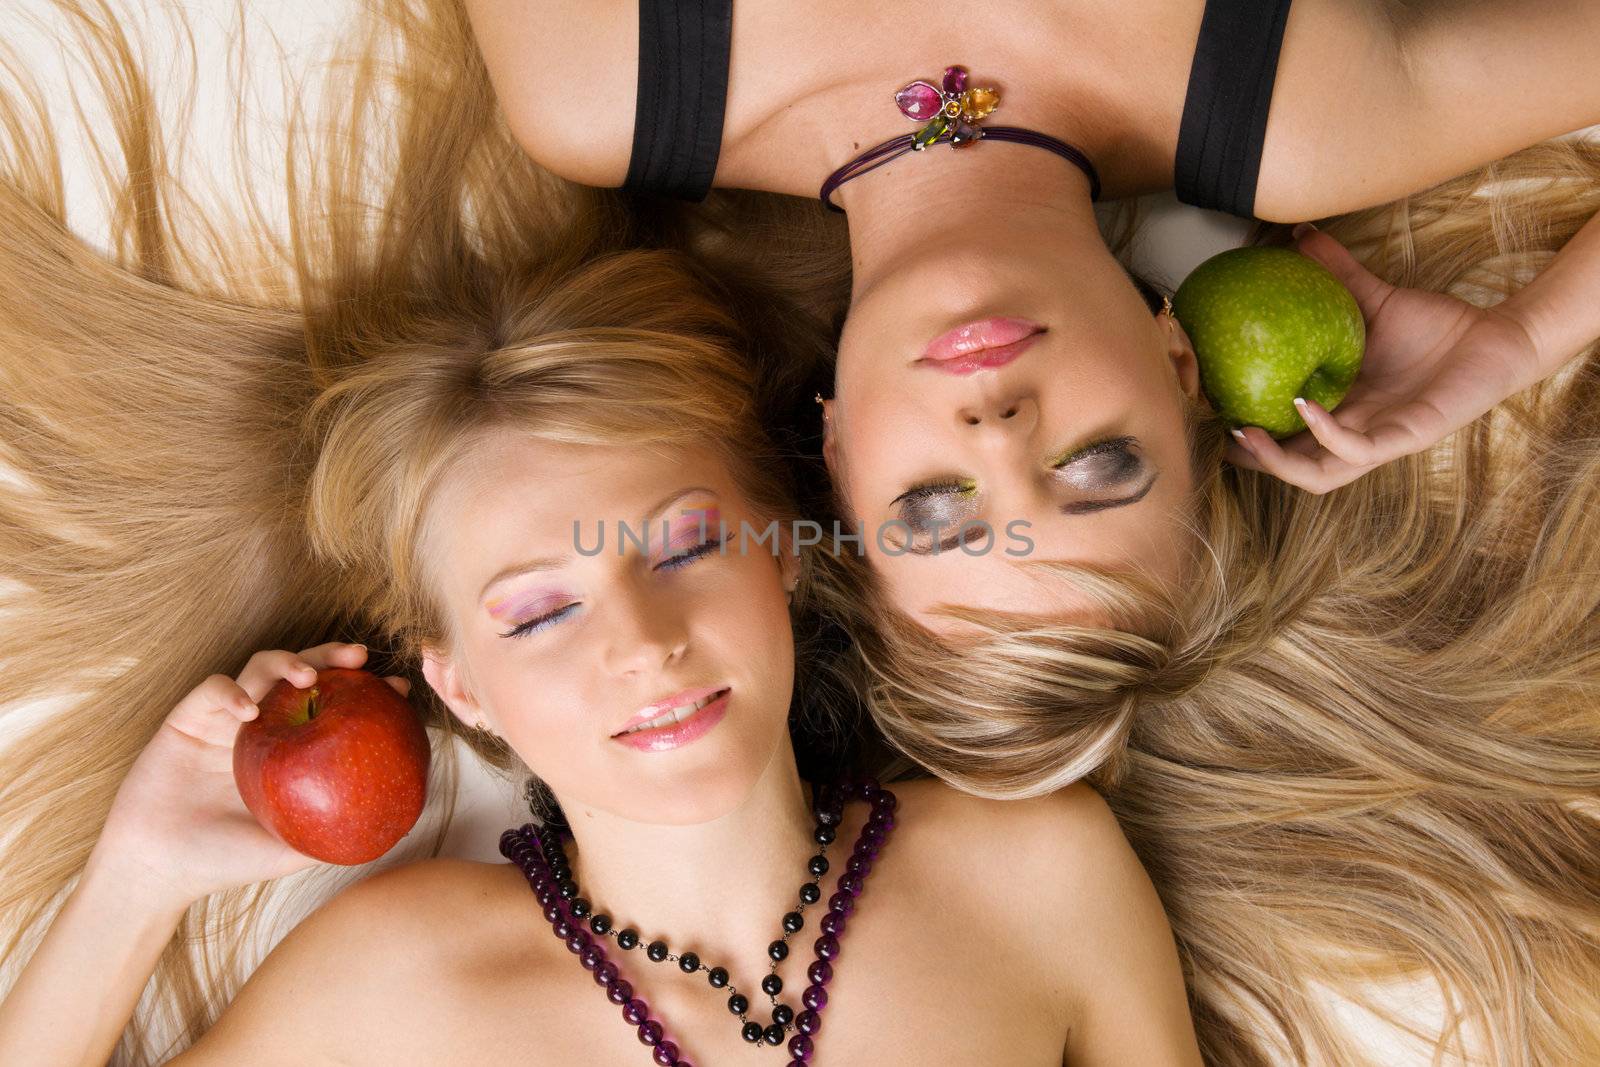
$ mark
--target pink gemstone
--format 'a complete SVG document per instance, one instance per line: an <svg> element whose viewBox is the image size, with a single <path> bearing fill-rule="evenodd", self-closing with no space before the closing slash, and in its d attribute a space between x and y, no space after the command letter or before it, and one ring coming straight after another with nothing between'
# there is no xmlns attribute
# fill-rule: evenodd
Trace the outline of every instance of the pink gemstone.
<svg viewBox="0 0 1600 1067"><path fill-rule="evenodd" d="M953 65L945 69L943 76L943 85L946 93L959 94L964 91L966 85L967 73L963 67Z"/></svg>
<svg viewBox="0 0 1600 1067"><path fill-rule="evenodd" d="M942 99L939 90L929 82L919 80L909 84L896 93L895 100L903 114L917 121L927 120L939 113L942 106Z"/></svg>

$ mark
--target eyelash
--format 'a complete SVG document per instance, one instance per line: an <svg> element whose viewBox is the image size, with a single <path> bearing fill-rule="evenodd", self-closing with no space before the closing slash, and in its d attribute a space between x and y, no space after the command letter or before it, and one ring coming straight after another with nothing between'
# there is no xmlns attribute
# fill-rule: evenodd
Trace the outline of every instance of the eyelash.
<svg viewBox="0 0 1600 1067"><path fill-rule="evenodd" d="M1092 455L1113 452L1126 452L1128 446L1136 440L1131 436L1126 435L1090 444L1064 457L1051 466L1058 469Z"/></svg>
<svg viewBox="0 0 1600 1067"><path fill-rule="evenodd" d="M569 604L544 615L524 622L499 636L515 638L544 629L566 615L577 604ZM691 549L662 561L655 569L676 570L720 547L724 543L722 538L713 538Z"/></svg>

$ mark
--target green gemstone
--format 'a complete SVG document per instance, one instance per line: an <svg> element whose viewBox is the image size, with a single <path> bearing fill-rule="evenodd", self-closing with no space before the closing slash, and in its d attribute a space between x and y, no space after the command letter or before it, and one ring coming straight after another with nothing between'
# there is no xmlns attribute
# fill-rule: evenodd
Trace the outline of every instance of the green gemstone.
<svg viewBox="0 0 1600 1067"><path fill-rule="evenodd" d="M914 148L924 148L932 143L948 128L948 119L942 114L937 116L915 135L914 142Z"/></svg>

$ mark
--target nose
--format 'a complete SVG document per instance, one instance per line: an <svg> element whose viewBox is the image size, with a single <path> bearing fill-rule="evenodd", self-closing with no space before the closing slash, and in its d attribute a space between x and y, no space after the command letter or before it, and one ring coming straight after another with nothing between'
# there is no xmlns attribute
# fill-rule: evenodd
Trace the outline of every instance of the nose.
<svg viewBox="0 0 1600 1067"><path fill-rule="evenodd" d="M674 598L664 591L646 589L635 583L625 583L626 587L618 591L608 612L602 646L605 669L616 678L656 674L681 660L687 649L689 634L686 617Z"/></svg>
<svg viewBox="0 0 1600 1067"><path fill-rule="evenodd" d="M958 423L963 426L988 427L1011 434L1025 435L1031 432L1037 419L1037 401L1019 390L1009 390L980 398L973 402L959 405L957 412Z"/></svg>

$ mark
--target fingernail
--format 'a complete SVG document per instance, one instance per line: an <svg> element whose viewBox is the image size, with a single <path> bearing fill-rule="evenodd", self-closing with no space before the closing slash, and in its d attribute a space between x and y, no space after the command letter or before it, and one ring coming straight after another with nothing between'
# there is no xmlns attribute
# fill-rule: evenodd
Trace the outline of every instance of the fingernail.
<svg viewBox="0 0 1600 1067"><path fill-rule="evenodd" d="M1307 403L1305 399L1300 397L1295 397L1293 402L1297 409L1302 415L1303 418L1307 412Z"/></svg>
<svg viewBox="0 0 1600 1067"><path fill-rule="evenodd" d="M248 718L253 717L259 713L259 709L257 705L253 703L246 703L240 706L242 713Z"/></svg>
<svg viewBox="0 0 1600 1067"><path fill-rule="evenodd" d="M1298 239L1308 232L1313 232L1317 231L1317 227L1311 221L1304 221L1297 224L1292 231L1292 237Z"/></svg>
<svg viewBox="0 0 1600 1067"><path fill-rule="evenodd" d="M357 649L365 651L367 646L361 643L353 643L349 645L350 648Z"/></svg>
<svg viewBox="0 0 1600 1067"><path fill-rule="evenodd" d="M1230 432L1236 440L1248 447L1248 441L1242 430L1238 428L1232 428Z"/></svg>

